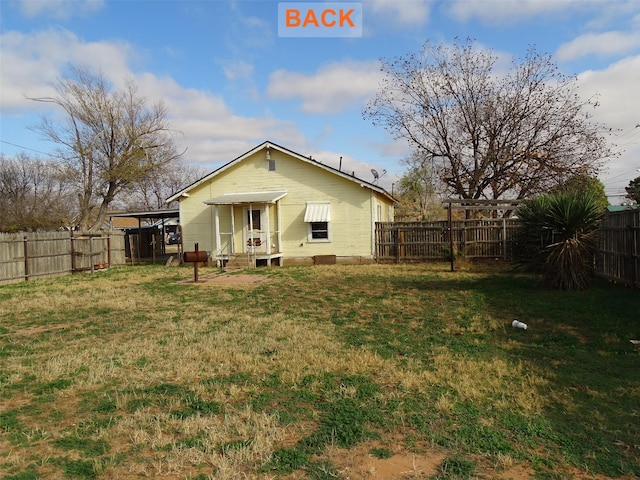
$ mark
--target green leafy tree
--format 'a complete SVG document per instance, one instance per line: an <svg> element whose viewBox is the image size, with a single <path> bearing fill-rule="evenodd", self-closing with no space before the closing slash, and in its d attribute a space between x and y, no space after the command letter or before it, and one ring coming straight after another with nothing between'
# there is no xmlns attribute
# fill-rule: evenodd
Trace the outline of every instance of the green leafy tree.
<svg viewBox="0 0 640 480"><path fill-rule="evenodd" d="M569 190L550 194L542 195L526 202L518 207L517 214L521 221L520 243L522 256L522 262L541 274L542 283L547 287L564 290L583 290L587 288L593 272L593 260L597 230L604 211L597 196L589 191L582 193L575 190Z"/></svg>
<svg viewBox="0 0 640 480"><path fill-rule="evenodd" d="M559 192L574 191L581 195L588 194L594 196L597 204L600 208L605 209L609 206L609 202L605 192L605 185L596 177L585 175L579 175L569 178L568 180L552 190L552 193Z"/></svg>
<svg viewBox="0 0 640 480"><path fill-rule="evenodd" d="M625 189L626 193L625 197L633 202L638 205L640 205L640 177L636 177L635 179L631 180L629 184Z"/></svg>

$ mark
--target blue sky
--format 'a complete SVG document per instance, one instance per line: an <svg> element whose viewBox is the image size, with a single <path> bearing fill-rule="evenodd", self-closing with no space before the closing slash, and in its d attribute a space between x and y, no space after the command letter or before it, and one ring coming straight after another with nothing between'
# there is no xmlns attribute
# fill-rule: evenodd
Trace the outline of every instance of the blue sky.
<svg viewBox="0 0 640 480"><path fill-rule="evenodd" d="M358 38L283 38L278 36L278 2L273 0L196 0L192 1L112 0L26 0L22 1L0 0L0 152L9 156L21 151L54 153L55 145L42 141L38 133L29 129L41 114L51 114L46 105L25 99L50 94L49 85L58 78L68 64L83 64L102 70L116 86L127 76L134 76L142 94L152 100L163 99L169 110L171 126L181 133L177 141L188 150L183 161L214 169L267 140L336 167L343 156L343 168L372 181L371 168L388 173L380 181L388 189L404 168L400 161L409 154L408 146L362 118L363 107L376 93L380 79L379 60L416 52L426 40L450 43L457 37L474 39L480 48L490 48L506 65L511 56L521 56L530 46L552 55L564 73L578 76L581 94L588 97L598 93L600 106L592 111L595 119L616 131L610 138L620 153L600 176L613 203L619 203L630 180L640 175L640 1L539 0L361 0L363 35Z"/></svg>

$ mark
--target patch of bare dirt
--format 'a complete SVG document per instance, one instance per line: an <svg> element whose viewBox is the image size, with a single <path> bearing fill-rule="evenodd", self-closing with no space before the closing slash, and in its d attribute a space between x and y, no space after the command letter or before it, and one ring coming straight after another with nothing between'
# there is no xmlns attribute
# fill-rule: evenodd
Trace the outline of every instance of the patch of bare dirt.
<svg viewBox="0 0 640 480"><path fill-rule="evenodd" d="M403 479L417 479L428 478L436 474L445 459L445 454L438 452L423 454L418 454L407 452L398 452L389 458L383 459L377 458L370 454L370 445L347 450L336 450L331 456L331 461L334 466L341 474L341 478L352 480L386 479L390 480Z"/></svg>
<svg viewBox="0 0 640 480"><path fill-rule="evenodd" d="M81 326L81 324L76 322L77 323L68 323L52 325L47 325L31 326L21 329L16 330L14 333L15 335L26 336L39 335L45 333Z"/></svg>

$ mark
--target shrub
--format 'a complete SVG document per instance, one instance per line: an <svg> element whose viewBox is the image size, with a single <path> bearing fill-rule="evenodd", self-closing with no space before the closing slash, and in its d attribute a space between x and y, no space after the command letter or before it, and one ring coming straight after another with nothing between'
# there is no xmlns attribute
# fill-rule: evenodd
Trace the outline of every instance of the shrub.
<svg viewBox="0 0 640 480"><path fill-rule="evenodd" d="M518 207L517 214L522 223L520 246L521 246L522 262L541 274L542 283L550 288L566 290L583 290L587 288L593 269L595 235L604 211L594 195L589 192L581 193L572 191L539 196Z"/></svg>

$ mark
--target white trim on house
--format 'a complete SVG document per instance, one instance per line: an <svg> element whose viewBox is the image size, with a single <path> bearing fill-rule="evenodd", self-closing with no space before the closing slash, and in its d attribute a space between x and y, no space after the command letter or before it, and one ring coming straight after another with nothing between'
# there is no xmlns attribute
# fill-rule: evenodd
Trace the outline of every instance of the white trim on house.
<svg viewBox="0 0 640 480"><path fill-rule="evenodd" d="M233 193L228 193L202 202L208 205L222 205L245 204L274 203L286 196L288 192L286 191L267 191L263 192L255 192Z"/></svg>

